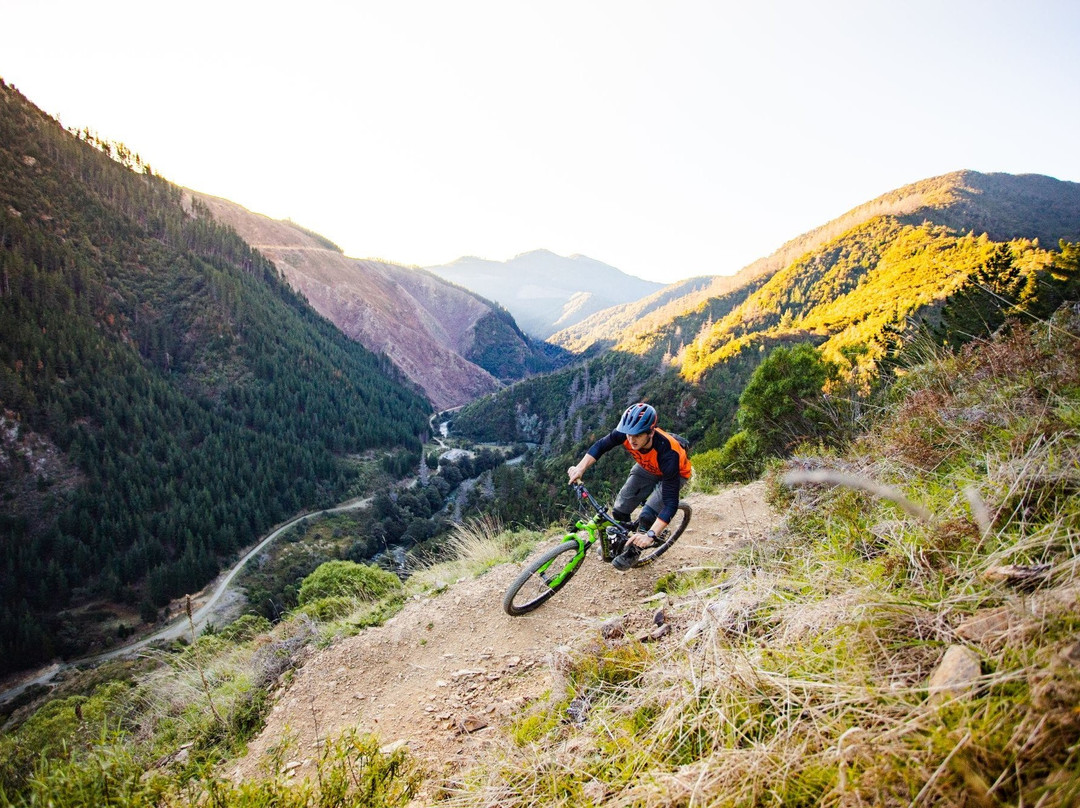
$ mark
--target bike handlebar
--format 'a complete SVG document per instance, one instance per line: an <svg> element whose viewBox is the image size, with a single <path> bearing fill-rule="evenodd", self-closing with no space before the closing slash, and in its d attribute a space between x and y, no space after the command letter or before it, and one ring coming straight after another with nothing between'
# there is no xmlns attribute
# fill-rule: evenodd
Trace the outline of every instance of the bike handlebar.
<svg viewBox="0 0 1080 808"><path fill-rule="evenodd" d="M580 499L588 503L600 516L614 524L615 522L607 513L603 506L599 503L582 482L578 481L569 484Z"/></svg>
<svg viewBox="0 0 1080 808"><path fill-rule="evenodd" d="M580 498L590 502L594 500L594 498L583 483L579 480L569 484L570 486Z"/></svg>

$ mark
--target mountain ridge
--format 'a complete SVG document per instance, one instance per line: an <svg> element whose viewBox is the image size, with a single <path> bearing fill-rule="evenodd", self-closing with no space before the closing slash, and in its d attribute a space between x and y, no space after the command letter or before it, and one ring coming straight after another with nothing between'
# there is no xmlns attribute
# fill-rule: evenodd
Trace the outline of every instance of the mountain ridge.
<svg viewBox="0 0 1080 808"><path fill-rule="evenodd" d="M437 409L451 408L499 389L505 383L550 366L550 360L491 304L472 291L448 283L430 272L377 260L352 258L321 243L315 234L288 221L276 220L251 211L234 202L187 189L186 193L206 204L218 220L234 228L252 246L275 263L292 286L347 335L388 358L423 389ZM499 345L484 344L497 338Z"/></svg>
<svg viewBox="0 0 1080 808"><path fill-rule="evenodd" d="M1035 174L1014 175L961 170L907 184L859 205L831 221L789 240L769 255L755 261L730 276L712 276L675 283L646 298L599 312L580 322L551 335L550 341L576 353L593 352L607 348L638 350L644 334L659 328L677 329L680 317L713 301L728 300L711 314L716 319L729 313L771 277L806 254L816 251L858 226L878 217L892 217L913 227L928 221L961 232L985 232L995 242L1027 237L1056 247L1058 239L1080 240L1080 184Z"/></svg>
<svg viewBox="0 0 1080 808"><path fill-rule="evenodd" d="M524 382L456 412L451 428L466 436L541 441L547 452L568 452L581 436L602 434L610 408L646 399L663 407L664 423L686 435L699 451L718 449L737 431L735 417L741 392L758 365L776 348L811 343L825 360L836 365L854 397L876 384L879 363L895 355L927 328L954 345L1002 321L1008 308L1029 299L1044 312L1071 289L1071 249L1057 254L1040 246L1040 240L1080 240L1080 184L1041 177L988 176L964 171L924 180L885 194L793 240L733 276L706 276L676 283L640 301L604 311L552 339L589 360L585 365ZM1003 243L973 232L975 224L988 225L998 237L1021 235ZM565 389L584 391L566 402Z"/></svg>

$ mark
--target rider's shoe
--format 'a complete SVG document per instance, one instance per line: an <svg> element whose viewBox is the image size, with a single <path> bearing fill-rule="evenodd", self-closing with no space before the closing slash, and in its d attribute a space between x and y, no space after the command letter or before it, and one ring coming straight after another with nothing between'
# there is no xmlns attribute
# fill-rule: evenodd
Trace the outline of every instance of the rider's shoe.
<svg viewBox="0 0 1080 808"><path fill-rule="evenodd" d="M611 562L613 567L620 571L626 571L633 567L640 555L641 549L637 546L628 542L622 553L616 556Z"/></svg>

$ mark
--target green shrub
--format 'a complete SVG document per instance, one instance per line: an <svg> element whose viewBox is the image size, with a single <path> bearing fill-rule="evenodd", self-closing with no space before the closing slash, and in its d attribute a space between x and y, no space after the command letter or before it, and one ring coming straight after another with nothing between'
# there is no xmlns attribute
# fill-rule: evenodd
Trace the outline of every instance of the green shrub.
<svg viewBox="0 0 1080 808"><path fill-rule="evenodd" d="M304 579L299 590L298 601L301 606L322 598L347 597L367 601L374 601L389 593L401 589L401 582L394 574L373 566L360 564L350 561L337 560L324 563Z"/></svg>
<svg viewBox="0 0 1080 808"><path fill-rule="evenodd" d="M6 799L22 792L35 781L49 794L51 778L69 779L82 785L88 775L80 769L90 765L83 758L94 755L95 746L113 746L129 709L132 688L126 682L115 681L97 687L91 696L77 695L49 701L22 724L14 733L0 736L0 805L7 805ZM64 768L70 763L72 770L70 775L64 774Z"/></svg>
<svg viewBox="0 0 1080 808"><path fill-rule="evenodd" d="M713 583L717 577L723 574L722 570L718 568L714 570L700 568L689 571L670 571L660 576L657 580L653 590L657 593L665 593L675 596L683 596L705 588Z"/></svg>
<svg viewBox="0 0 1080 808"><path fill-rule="evenodd" d="M546 710L533 712L523 717L513 724L509 731L510 736L516 745L521 746L537 743L558 729L562 724L564 718L566 703L562 702Z"/></svg>
<svg viewBox="0 0 1080 808"><path fill-rule="evenodd" d="M612 685L622 685L636 680L646 669L653 659L648 647L639 642L631 642L621 645L608 646L598 649L596 653L585 653L575 660L571 674L571 679L577 692L600 689Z"/></svg>
<svg viewBox="0 0 1080 808"><path fill-rule="evenodd" d="M711 493L721 486L738 482L748 482L758 478L763 468L765 459L759 450L755 437L746 430L734 434L723 447L692 456L695 485L701 490Z"/></svg>
<svg viewBox="0 0 1080 808"><path fill-rule="evenodd" d="M720 449L712 449L690 457L693 467L693 479L696 488L711 493L718 487L726 482L726 475L720 463Z"/></svg>
<svg viewBox="0 0 1080 808"><path fill-rule="evenodd" d="M231 642L238 643L246 642L262 634L269 632L271 628L271 624L269 620L261 615L245 614L218 632L220 637Z"/></svg>
<svg viewBox="0 0 1080 808"><path fill-rule="evenodd" d="M326 744L318 759L315 782L307 778L298 782L279 776L266 779L251 779L237 784L220 778L204 783L209 793L201 795L198 804L206 804L224 808L255 808L259 806L282 808L308 808L315 805L325 808L350 808L355 805L370 808L393 808L407 804L414 796L422 778L422 773L405 748L383 753L376 737L349 731Z"/></svg>
<svg viewBox="0 0 1080 808"><path fill-rule="evenodd" d="M318 622L329 622L345 616L353 611L357 606L356 600L351 597L337 596L316 599L304 604L298 611L309 616Z"/></svg>
<svg viewBox="0 0 1080 808"><path fill-rule="evenodd" d="M782 457L800 441L821 435L825 429L820 407L823 387L838 376L838 366L822 358L814 346L804 343L791 348L777 347L756 369L740 397L737 419L739 427L754 437L759 453Z"/></svg>
<svg viewBox="0 0 1080 808"><path fill-rule="evenodd" d="M747 482L756 478L762 471L765 459L759 443L755 436L744 429L732 436L720 450L718 463L726 474L728 482Z"/></svg>
<svg viewBox="0 0 1080 808"><path fill-rule="evenodd" d="M60 757L42 757L33 776L26 785L25 789L12 804L3 799L3 804L62 806L66 808L100 808L105 806L150 806L159 804L161 780L154 777L143 779L146 764L139 759L130 745L120 742L96 746L85 753L74 754L68 759Z"/></svg>

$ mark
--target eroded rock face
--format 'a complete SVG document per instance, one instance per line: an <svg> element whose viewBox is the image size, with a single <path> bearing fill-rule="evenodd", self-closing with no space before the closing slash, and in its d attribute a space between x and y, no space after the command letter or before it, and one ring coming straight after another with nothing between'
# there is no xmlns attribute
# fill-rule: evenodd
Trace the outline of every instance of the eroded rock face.
<svg viewBox="0 0 1080 808"><path fill-rule="evenodd" d="M34 431L19 419L15 412L3 408L0 412L0 492L3 496L4 508L7 515L22 517L33 524L56 516L43 512L43 501L39 491L43 486L57 495L75 490L85 482L84 475L48 437Z"/></svg>
<svg viewBox="0 0 1080 808"><path fill-rule="evenodd" d="M194 194L211 212L215 219L234 228L241 237L275 264L292 287L306 297L313 308L371 351L384 354L421 389L438 410L469 402L499 388L502 384L490 372L465 358L475 344L477 324L494 310L475 296L426 272L378 261L354 259L333 250L291 223L262 216L224 199Z"/></svg>

